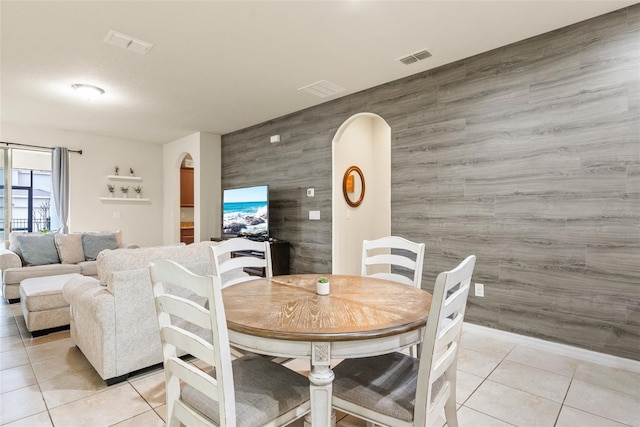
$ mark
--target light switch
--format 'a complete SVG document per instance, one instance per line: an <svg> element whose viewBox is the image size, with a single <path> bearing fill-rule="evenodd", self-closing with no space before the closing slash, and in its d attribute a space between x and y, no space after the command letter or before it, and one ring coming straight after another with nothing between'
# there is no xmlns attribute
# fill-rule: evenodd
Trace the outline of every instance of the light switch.
<svg viewBox="0 0 640 427"><path fill-rule="evenodd" d="M309 219L312 220L320 220L320 211L309 211Z"/></svg>
<svg viewBox="0 0 640 427"><path fill-rule="evenodd" d="M314 188L308 188L307 191L307 197L314 197Z"/></svg>
<svg viewBox="0 0 640 427"><path fill-rule="evenodd" d="M119 219L120 217L120 212L118 211L113 211L112 216L113 219Z"/></svg>

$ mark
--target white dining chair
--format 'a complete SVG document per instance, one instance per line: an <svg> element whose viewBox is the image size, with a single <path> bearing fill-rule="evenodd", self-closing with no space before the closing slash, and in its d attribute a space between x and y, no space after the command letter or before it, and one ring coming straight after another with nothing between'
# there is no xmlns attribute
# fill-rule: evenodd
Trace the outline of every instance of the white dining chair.
<svg viewBox="0 0 640 427"><path fill-rule="evenodd" d="M232 360L231 355L220 281L212 276L197 276L173 261L164 260L150 264L150 271L163 351L163 361L166 378L167 424L172 427L185 426L241 426L286 425L310 412L309 383L307 378L283 366L262 357L251 355ZM191 355L213 369L206 371L199 369L193 361L177 357L179 351Z"/></svg>
<svg viewBox="0 0 640 427"><path fill-rule="evenodd" d="M211 246L212 258L213 274L221 278L222 288L247 281L265 277L269 278L273 276L270 246L270 242L261 242L243 238L233 238L216 245ZM248 270L253 274L247 273Z"/></svg>
<svg viewBox="0 0 640 427"><path fill-rule="evenodd" d="M424 332L420 355L418 359L399 352L373 357L344 360L334 368L332 405L335 409L363 419L368 422L389 426L431 426L444 409L448 427L457 427L456 400L456 373L458 349L470 283L476 259L472 254L451 271L439 273L436 281L428 319Z"/></svg>
<svg viewBox="0 0 640 427"><path fill-rule="evenodd" d="M363 240L362 252L361 276L385 279L413 286L417 288L421 287L425 247L425 243L416 243L399 236L388 236L373 240ZM408 349L410 355L416 357L419 351L419 346L413 346Z"/></svg>
<svg viewBox="0 0 640 427"><path fill-rule="evenodd" d="M364 240L362 250L361 276L380 278L410 285L420 288L421 284L425 247L425 243L415 243L398 236L389 236L373 240Z"/></svg>
<svg viewBox="0 0 640 427"><path fill-rule="evenodd" d="M270 243L255 241L244 238L233 238L216 245L211 246L211 259L213 276L219 277L222 288L252 280L273 277ZM232 346L231 351L235 357L241 357L252 353ZM282 364L292 360L288 358L270 357L270 359ZM252 273L247 273L245 269Z"/></svg>

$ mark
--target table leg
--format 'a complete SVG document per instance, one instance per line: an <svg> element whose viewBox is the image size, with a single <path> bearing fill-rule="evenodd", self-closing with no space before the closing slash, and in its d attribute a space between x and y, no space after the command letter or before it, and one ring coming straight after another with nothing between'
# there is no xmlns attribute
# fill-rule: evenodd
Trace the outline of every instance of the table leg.
<svg viewBox="0 0 640 427"><path fill-rule="evenodd" d="M332 414L331 402L332 382L334 378L334 374L330 366L331 359L330 354L330 343L312 343L312 347L311 370L309 375L310 385L311 411L311 425L314 427L328 427L335 426L335 418Z"/></svg>

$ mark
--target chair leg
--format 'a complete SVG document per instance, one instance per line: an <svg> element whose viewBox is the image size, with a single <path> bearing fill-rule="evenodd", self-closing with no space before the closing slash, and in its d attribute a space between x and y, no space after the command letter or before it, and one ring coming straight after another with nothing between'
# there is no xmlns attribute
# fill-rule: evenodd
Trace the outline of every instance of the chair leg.
<svg viewBox="0 0 640 427"><path fill-rule="evenodd" d="M445 404L444 408L447 426L450 427L458 427L457 413L456 410L455 392L451 393Z"/></svg>

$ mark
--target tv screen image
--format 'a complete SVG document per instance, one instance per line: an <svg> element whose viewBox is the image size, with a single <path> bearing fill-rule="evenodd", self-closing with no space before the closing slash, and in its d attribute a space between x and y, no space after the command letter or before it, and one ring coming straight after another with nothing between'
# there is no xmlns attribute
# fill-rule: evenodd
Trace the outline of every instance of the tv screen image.
<svg viewBox="0 0 640 427"><path fill-rule="evenodd" d="M268 239L268 185L229 189L225 189L223 193L223 234L229 236L244 236L257 239L264 240Z"/></svg>

